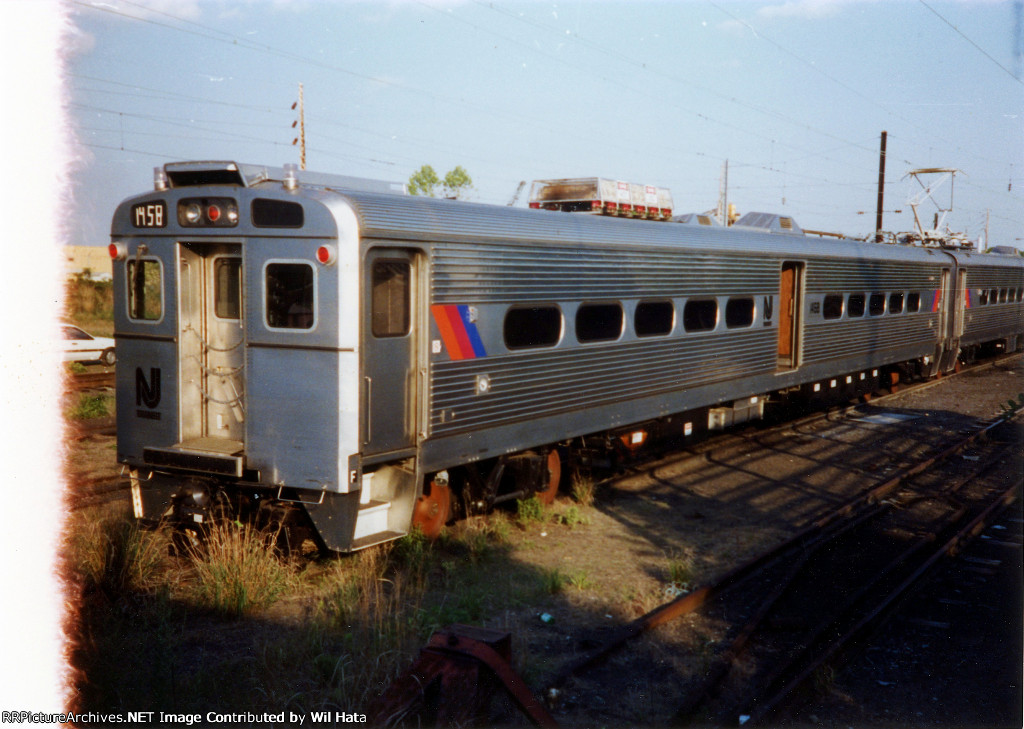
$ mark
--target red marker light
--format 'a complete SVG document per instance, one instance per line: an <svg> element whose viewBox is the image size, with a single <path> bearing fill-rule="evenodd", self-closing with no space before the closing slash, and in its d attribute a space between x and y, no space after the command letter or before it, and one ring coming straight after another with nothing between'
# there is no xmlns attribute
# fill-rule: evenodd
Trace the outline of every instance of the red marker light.
<svg viewBox="0 0 1024 729"><path fill-rule="evenodd" d="M336 259L336 251L332 246L324 245L318 248L316 252L316 257L318 262L324 265L332 264Z"/></svg>
<svg viewBox="0 0 1024 729"><path fill-rule="evenodd" d="M219 207L215 205L210 205L207 209L207 217L211 222L216 223L221 215L221 211Z"/></svg>
<svg viewBox="0 0 1024 729"><path fill-rule="evenodd" d="M111 258L116 261L123 260L127 255L127 250L124 243L111 243L108 247L108 252Z"/></svg>

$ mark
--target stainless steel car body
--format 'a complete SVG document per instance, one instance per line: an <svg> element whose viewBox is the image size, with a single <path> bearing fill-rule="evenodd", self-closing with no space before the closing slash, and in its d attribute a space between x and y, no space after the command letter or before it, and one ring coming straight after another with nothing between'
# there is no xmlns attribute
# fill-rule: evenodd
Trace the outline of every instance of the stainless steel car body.
<svg viewBox="0 0 1024 729"><path fill-rule="evenodd" d="M416 499L433 473L702 408L740 408L745 400L842 377L877 378L878 368L908 361L923 361L931 371L953 367L960 340L1015 338L1021 332L1020 302L978 313L956 287L963 268L965 286L1004 286L1024 293L1024 266L996 257L707 227L612 219L396 195L373 183L227 163L167 165L168 186L121 203L113 220L116 335L118 350L118 458L132 469L137 514L157 517L191 495L198 503L208 485L249 490L264 499L298 503L329 548L347 552L406 533ZM235 207L236 224L184 225L178 215L194 200ZM539 346L510 328L510 311L542 311L553 327ZM146 275L159 283L159 306L140 305ZM643 318L653 305L662 319L651 333ZM593 312L612 319L597 322L599 336L588 334ZM286 212L260 221L255 206ZM871 302L871 310L853 316L858 297ZM705 317L689 327L690 305Z"/></svg>

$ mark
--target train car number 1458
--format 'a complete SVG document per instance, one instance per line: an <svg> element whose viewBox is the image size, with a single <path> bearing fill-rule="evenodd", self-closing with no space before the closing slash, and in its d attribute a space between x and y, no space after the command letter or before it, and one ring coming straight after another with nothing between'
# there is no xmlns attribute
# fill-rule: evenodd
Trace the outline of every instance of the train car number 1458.
<svg viewBox="0 0 1024 729"><path fill-rule="evenodd" d="M134 227L139 228L161 228L166 226L166 204L163 200L154 202L144 203L133 205L131 212L131 220Z"/></svg>

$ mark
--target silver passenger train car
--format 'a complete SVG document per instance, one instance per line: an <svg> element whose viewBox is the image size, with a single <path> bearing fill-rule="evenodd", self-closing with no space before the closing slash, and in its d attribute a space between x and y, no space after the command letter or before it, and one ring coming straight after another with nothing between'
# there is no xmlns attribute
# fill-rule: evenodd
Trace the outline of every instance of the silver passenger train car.
<svg viewBox="0 0 1024 729"><path fill-rule="evenodd" d="M218 505L307 529L322 547L345 553L399 537L416 524L430 535L438 532L455 508L483 508L531 492L549 500L557 490L563 459L587 460L597 447L631 449L653 431L683 434L759 417L768 398L782 394L867 393L898 369L931 374L954 368L959 356L992 345L1014 350L1024 341L1024 262L1014 257L809 238L790 225L776 231L614 219L411 197L398 185L226 162L184 162L158 167L154 191L121 202L113 219L119 461L129 468L136 516L192 525L206 521Z"/></svg>

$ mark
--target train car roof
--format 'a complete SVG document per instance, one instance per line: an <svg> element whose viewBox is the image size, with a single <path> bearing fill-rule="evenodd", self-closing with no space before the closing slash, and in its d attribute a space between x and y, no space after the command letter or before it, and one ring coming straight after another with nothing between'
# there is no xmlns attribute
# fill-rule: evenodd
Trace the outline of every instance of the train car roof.
<svg viewBox="0 0 1024 729"><path fill-rule="evenodd" d="M1024 269L1024 257L996 252L983 252L963 250L952 250L948 252L957 260L959 265L966 267L982 265L987 266L1018 268Z"/></svg>
<svg viewBox="0 0 1024 729"><path fill-rule="evenodd" d="M238 186L260 191L280 190L290 175L298 186L289 193L331 206L329 200L336 196L347 201L358 216L362 238L428 242L451 241L571 246L617 247L621 246L681 248L717 253L751 253L784 257L860 258L924 262L942 262L946 253L966 265L1024 267L1024 258L967 251L883 244L846 239L830 240L789 233L784 235L756 230L615 218L587 214L528 209L407 195L404 184L331 174L222 161L186 161L166 164L163 169L169 188L181 192L207 185ZM153 197L152 192L122 201L122 208L133 200ZM112 232L118 233L116 220Z"/></svg>
<svg viewBox="0 0 1024 729"><path fill-rule="evenodd" d="M362 237L392 240L429 241L529 242L534 244L580 246L580 242L599 247L630 246L698 249L713 252L757 252L774 256L805 257L867 258L923 262L947 260L939 250L847 240L827 240L799 235L781 235L745 230L664 222L623 219L584 214L518 208L412 196L381 195L359 191L336 190L349 201L359 217Z"/></svg>

